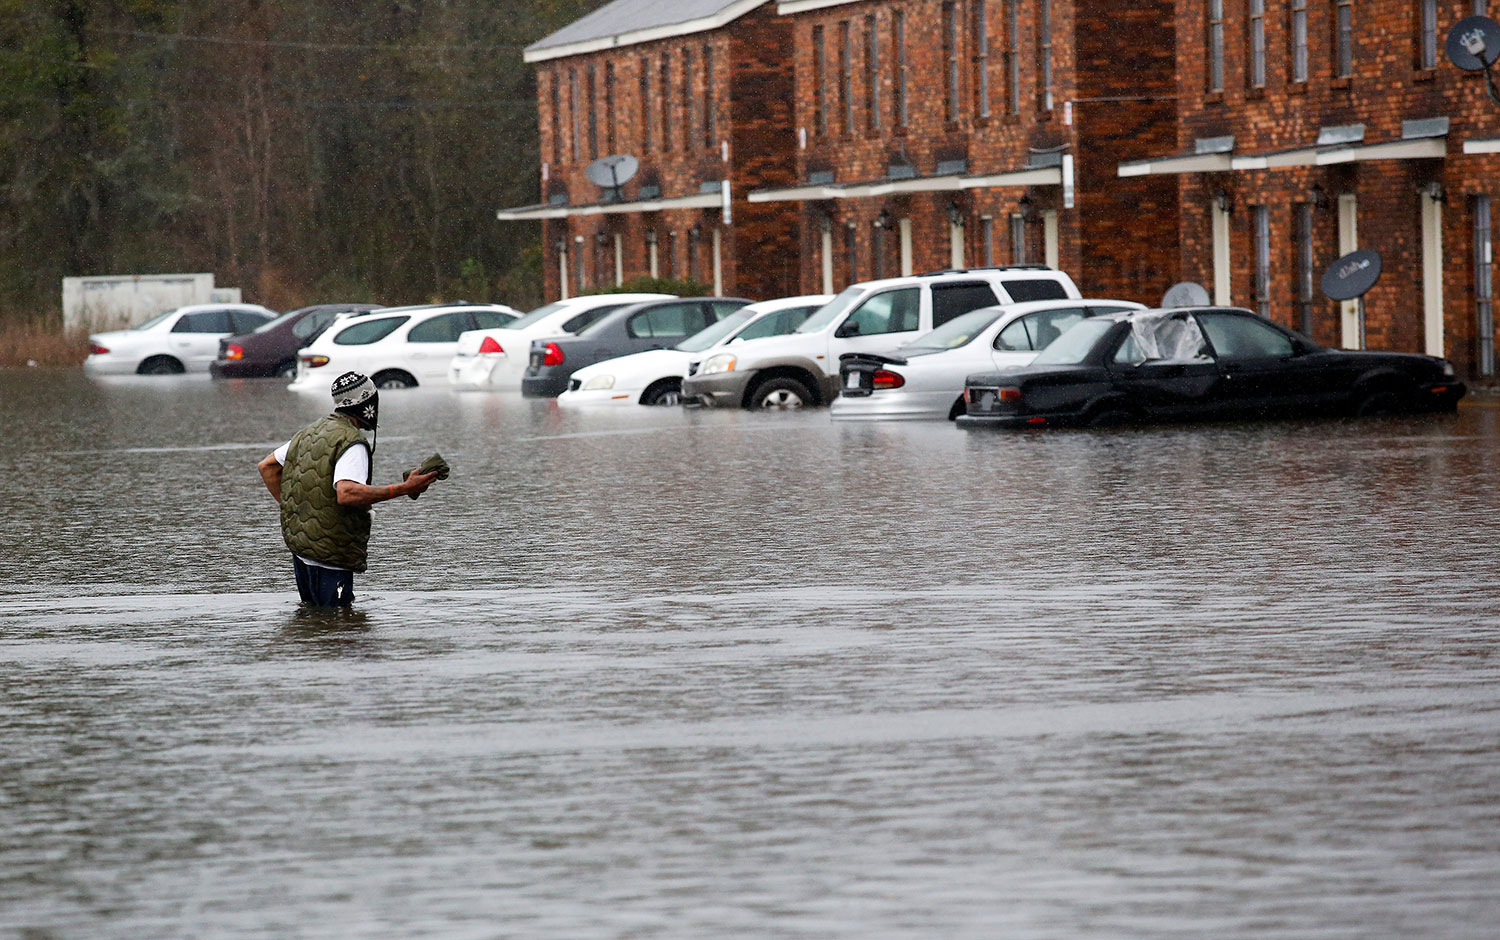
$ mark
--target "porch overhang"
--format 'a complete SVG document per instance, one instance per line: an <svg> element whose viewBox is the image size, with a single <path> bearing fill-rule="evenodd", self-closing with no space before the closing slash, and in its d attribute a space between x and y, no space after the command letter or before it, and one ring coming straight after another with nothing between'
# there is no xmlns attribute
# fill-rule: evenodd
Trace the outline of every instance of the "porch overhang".
<svg viewBox="0 0 1500 940"><path fill-rule="evenodd" d="M961 192L974 189L1028 186L1063 186L1063 170L1059 165L993 174L977 175L951 174L947 175L838 184L811 185L751 191L746 200L753 203L794 202L871 198L908 193L931 192Z"/></svg>
<svg viewBox="0 0 1500 940"><path fill-rule="evenodd" d="M497 219L503 221L525 221L611 214L641 214L676 209L721 208L724 197L718 192L657 199L577 205L554 205L546 204L498 210L496 214Z"/></svg>

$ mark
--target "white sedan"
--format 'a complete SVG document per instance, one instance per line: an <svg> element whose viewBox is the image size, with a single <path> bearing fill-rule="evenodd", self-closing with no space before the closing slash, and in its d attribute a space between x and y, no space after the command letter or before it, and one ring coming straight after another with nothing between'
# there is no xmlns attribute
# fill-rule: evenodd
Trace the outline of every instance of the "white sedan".
<svg viewBox="0 0 1500 940"><path fill-rule="evenodd" d="M753 303L743 307L669 349L656 349L603 361L577 370L570 378L568 389L556 398L560 406L639 404L646 405L671 405L680 403L681 383L692 361L706 352L749 339L789 334L834 295L807 295Z"/></svg>
<svg viewBox="0 0 1500 940"><path fill-rule="evenodd" d="M452 304L384 308L338 320L298 353L298 374L289 387L296 391L312 390L326 393L334 379L348 370L368 374L379 389L392 389L446 383L447 368L462 333L476 329L498 327L519 317L511 307L494 304Z"/></svg>
<svg viewBox="0 0 1500 940"><path fill-rule="evenodd" d="M963 389L967 375L1027 365L1043 348L1082 319L1105 313L1146 308L1135 302L1100 299L1071 299L1027 302L981 308L959 316L887 354L853 353L840 357L841 392L830 408L831 418L843 420L903 418L953 418L964 412Z"/></svg>
<svg viewBox="0 0 1500 940"><path fill-rule="evenodd" d="M519 388L523 374L528 364L532 339L577 333L612 311L624 306L648 300L671 299L674 295L654 293L618 293L579 296L560 300L536 309L499 328L471 331L460 336L456 350L449 364L448 379L453 387L469 389Z"/></svg>
<svg viewBox="0 0 1500 940"><path fill-rule="evenodd" d="M89 336L90 351L83 365L88 375L109 375L132 374L159 375L207 371L217 356L220 338L250 331L275 318L276 313L262 306L250 304L205 304L184 306L161 314L131 329L100 333Z"/></svg>

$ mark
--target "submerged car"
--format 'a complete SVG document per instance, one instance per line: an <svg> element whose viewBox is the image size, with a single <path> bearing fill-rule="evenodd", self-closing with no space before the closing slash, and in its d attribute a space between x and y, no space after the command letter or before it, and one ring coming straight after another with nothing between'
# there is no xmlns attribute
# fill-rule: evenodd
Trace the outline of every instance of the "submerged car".
<svg viewBox="0 0 1500 940"><path fill-rule="evenodd" d="M753 303L741 308L670 349L658 349L606 360L577 370L570 379L568 388L557 400L563 406L602 404L672 405L680 403L681 383L692 360L698 355L756 338L789 334L833 295L807 295Z"/></svg>
<svg viewBox="0 0 1500 940"><path fill-rule="evenodd" d="M399 389L431 384L446 384L447 370L459 337L465 331L499 326L517 319L518 313L508 306L493 304L444 304L403 307L392 307L339 319L298 354L298 376L289 388L326 392L334 378L349 370L366 373L380 389Z"/></svg>
<svg viewBox="0 0 1500 940"><path fill-rule="evenodd" d="M674 295L657 293L614 293L579 296L560 300L536 309L501 327L466 332L459 337L457 348L449 364L448 379L454 387L468 389L518 388L529 362L531 340L539 338L575 334L608 314L625 306L649 300L673 299Z"/></svg>
<svg viewBox="0 0 1500 940"><path fill-rule="evenodd" d="M1101 426L1143 422L1326 415L1363 415L1453 410L1466 391L1448 360L1419 354L1331 349L1242 308L1207 307L1163 309L1107 315L1083 320L1045 349L1028 366L970 376L965 382L966 413L957 419L961 427Z"/></svg>
<svg viewBox="0 0 1500 940"><path fill-rule="evenodd" d="M572 374L583 367L607 359L653 349L666 349L701 331L711 324L747 305L751 301L736 298L712 297L651 301L632 305L613 311L575 335L532 340L530 359L521 387L523 398L556 397L566 390Z"/></svg>
<svg viewBox="0 0 1500 940"><path fill-rule="evenodd" d="M840 356L841 395L831 404L830 417L839 420L907 418L954 418L964 411L963 390L966 376L978 372L1027 364L1051 342L1087 316L1145 308L1140 304L1122 300L1085 299L1043 301L984 307L962 315L887 354L877 353L846 353Z"/></svg>
<svg viewBox="0 0 1500 940"><path fill-rule="evenodd" d="M217 354L220 338L251 331L275 318L275 312L262 306L250 304L204 304L184 306L161 314L131 329L94 334L89 337L89 353L83 365L88 375L112 375L127 374L163 375L208 371Z"/></svg>
<svg viewBox="0 0 1500 940"><path fill-rule="evenodd" d="M220 339L218 357L210 366L210 373L217 378L274 377L288 379L296 377L298 350L313 340L341 314L379 309L377 304L350 303L313 305L290 311L248 332Z"/></svg>

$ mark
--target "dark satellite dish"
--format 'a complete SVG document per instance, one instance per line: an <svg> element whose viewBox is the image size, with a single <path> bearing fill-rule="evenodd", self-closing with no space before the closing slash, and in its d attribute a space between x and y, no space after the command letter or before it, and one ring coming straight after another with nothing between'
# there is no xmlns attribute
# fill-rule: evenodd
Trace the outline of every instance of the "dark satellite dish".
<svg viewBox="0 0 1500 940"><path fill-rule="evenodd" d="M1180 282L1167 290L1162 299L1161 308L1175 308L1205 306L1211 303L1210 295L1205 287L1195 282Z"/></svg>
<svg viewBox="0 0 1500 940"><path fill-rule="evenodd" d="M617 189L637 172L639 164L637 159L629 155L612 155L599 158L591 162L585 169L585 175L591 182L605 189Z"/></svg>
<svg viewBox="0 0 1500 940"><path fill-rule="evenodd" d="M1471 16L1456 23L1449 33L1446 43L1446 54L1456 67L1467 71L1485 71L1500 58L1500 23L1486 16Z"/></svg>
<svg viewBox="0 0 1500 940"><path fill-rule="evenodd" d="M1378 252L1367 250L1356 250L1338 259L1325 271L1321 282L1322 290L1328 298L1338 301L1354 300L1361 297L1376 284L1381 272L1381 258Z"/></svg>

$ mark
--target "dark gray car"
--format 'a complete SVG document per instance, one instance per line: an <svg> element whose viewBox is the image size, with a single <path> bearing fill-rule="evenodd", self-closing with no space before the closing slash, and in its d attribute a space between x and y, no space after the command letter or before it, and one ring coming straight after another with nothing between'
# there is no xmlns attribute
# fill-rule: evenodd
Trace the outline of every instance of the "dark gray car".
<svg viewBox="0 0 1500 940"><path fill-rule="evenodd" d="M574 335L532 340L530 358L521 386L523 398L555 397L565 391L573 371L603 360L653 349L669 348L749 303L747 299L713 297L709 298L678 298L638 303L616 310Z"/></svg>

